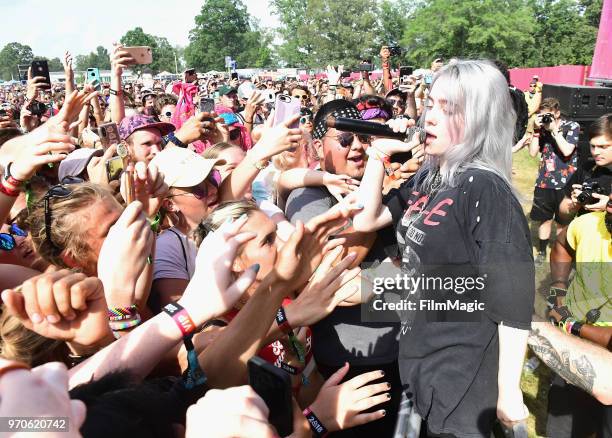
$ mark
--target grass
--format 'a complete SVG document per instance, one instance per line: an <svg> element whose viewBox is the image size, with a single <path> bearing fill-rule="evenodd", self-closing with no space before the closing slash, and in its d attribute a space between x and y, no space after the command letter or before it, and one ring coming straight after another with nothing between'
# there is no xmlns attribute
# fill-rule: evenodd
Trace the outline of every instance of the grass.
<svg viewBox="0 0 612 438"><path fill-rule="evenodd" d="M551 378L551 371L541 362L534 372L523 371L521 386L524 397L524 401L530 412L530 416L528 420L529 437L545 437L547 414L547 404L548 390ZM530 156L526 148L513 155L513 183L521 195L520 201L529 223L533 243L537 238L537 224L533 224L528 217L533 199L533 189L538 170L539 159ZM543 315L545 307L545 297L548 293L549 275L548 265L536 271L536 292L535 309L538 314ZM533 354L529 350L527 358L532 358Z"/></svg>

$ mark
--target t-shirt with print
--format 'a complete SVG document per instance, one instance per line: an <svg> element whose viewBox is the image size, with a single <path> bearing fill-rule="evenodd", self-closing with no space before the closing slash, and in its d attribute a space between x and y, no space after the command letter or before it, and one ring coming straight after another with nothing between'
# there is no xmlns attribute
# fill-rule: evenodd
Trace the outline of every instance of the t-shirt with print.
<svg viewBox="0 0 612 438"><path fill-rule="evenodd" d="M567 157L563 156L550 132L542 129L539 141L541 157L539 167L539 173L535 185L536 187L548 189L560 190L564 188L577 167L578 159L578 154L577 147L575 147L571 155ZM568 143L576 146L579 138L580 126L577 122L562 120L560 124L559 129Z"/></svg>
<svg viewBox="0 0 612 438"><path fill-rule="evenodd" d="M341 366L347 361L356 366L365 366L390 363L397 360L399 323L391 322L363 322L360 306L338 306L332 313L311 327L313 335L313 351L316 362L331 366ZM312 218L328 211L337 201L325 187L307 187L293 190L287 199L285 214L293 225L299 220L306 223ZM388 256L385 252L386 244L393 241L392 230L389 228L378 232L376 240L360 267L364 270L369 266L376 266Z"/></svg>
<svg viewBox="0 0 612 438"><path fill-rule="evenodd" d="M598 325L612 326L612 293L610 293L612 281L612 238L606 226L605 221L606 212L593 212L577 218L570 223L567 230L567 242L575 252L576 273L569 287L565 303L572 315L580 320L585 320L586 314L592 309L599 309L600 315L597 321Z"/></svg>
<svg viewBox="0 0 612 438"><path fill-rule="evenodd" d="M492 172L470 169L457 176L457 187L441 189L429 196L415 186L414 178L388 193L384 200L392 215L402 260L402 270L405 275L422 280L421 285L410 292L409 299L418 305L415 311L407 310L402 316L399 362L401 377L413 399L417 412L426 419L432 433L448 433L464 437L489 437L491 428L496 418L498 360L499 345L498 324L526 330L530 328L535 292L535 274L528 226L520 205L504 181ZM421 299L427 305L430 299L441 302L440 298L458 297L470 295L484 305L484 311L472 313L421 309ZM456 281L444 294L437 296L424 286L439 276L449 276ZM485 286L479 293L473 282L469 293L460 288L460 277L481 279Z"/></svg>

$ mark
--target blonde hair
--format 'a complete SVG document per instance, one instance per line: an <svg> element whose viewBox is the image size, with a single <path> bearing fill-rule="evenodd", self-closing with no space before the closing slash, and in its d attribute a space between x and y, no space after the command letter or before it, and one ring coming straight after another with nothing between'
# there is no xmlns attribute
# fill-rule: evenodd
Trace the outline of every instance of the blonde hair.
<svg viewBox="0 0 612 438"><path fill-rule="evenodd" d="M15 316L8 314L4 305L0 319L0 336L2 341L0 345L0 355L7 359L23 362L33 367L55 360L66 361L67 355L67 346L61 341L46 338L34 332L27 329Z"/></svg>
<svg viewBox="0 0 612 438"><path fill-rule="evenodd" d="M45 217L44 200L39 200L30 212L28 223L33 243L38 254L47 261L59 267L70 268L63 261L61 256L62 252L69 253L75 260L79 260L87 254L91 249L87 241L86 236L82 234L81 217L77 213L85 210L93 205L97 200L108 199L115 199L110 191L104 187L93 183L81 183L66 186L73 191L67 198L50 198L48 207L52 210L51 241L47 238L45 223Z"/></svg>
<svg viewBox="0 0 612 438"><path fill-rule="evenodd" d="M242 149L240 146L224 142L220 142L207 149L202 153L202 157L206 159L217 159L222 152L229 149L234 148Z"/></svg>
<svg viewBox="0 0 612 438"><path fill-rule="evenodd" d="M260 211L256 204L254 202L246 200L240 200L236 201L229 201L223 202L217 206L199 226L194 232L194 239L198 247L209 232L213 232L219 228L224 222L231 218L231 219L236 220L245 214L249 217L256 211Z"/></svg>

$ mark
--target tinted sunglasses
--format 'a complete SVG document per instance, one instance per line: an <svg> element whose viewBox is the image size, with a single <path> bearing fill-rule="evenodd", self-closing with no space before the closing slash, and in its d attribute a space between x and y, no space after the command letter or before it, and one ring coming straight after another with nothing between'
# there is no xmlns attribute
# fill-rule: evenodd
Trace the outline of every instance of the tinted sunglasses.
<svg viewBox="0 0 612 438"><path fill-rule="evenodd" d="M307 94L304 94L295 96L294 97L298 98L302 100L308 100L308 96Z"/></svg>
<svg viewBox="0 0 612 438"><path fill-rule="evenodd" d="M10 251L16 247L16 241L14 237L15 236L23 237L27 237L27 232L23 230L13 223L10 227L9 233L0 233L0 250Z"/></svg>
<svg viewBox="0 0 612 438"><path fill-rule="evenodd" d="M68 198L72 194L72 190L68 187L62 184L60 184L50 188L43 198L44 204L45 235L45 241L47 241L51 246L57 250L60 248L52 241L51 237L52 213L50 202L51 199L61 199Z"/></svg>
<svg viewBox="0 0 612 438"><path fill-rule="evenodd" d="M355 136L355 134L348 132L340 132L336 135L331 137L335 138L340 144L344 148L350 147L353 143ZM364 144L371 144L371 135L356 135L359 141Z"/></svg>
<svg viewBox="0 0 612 438"><path fill-rule="evenodd" d="M201 185L193 187L189 188L189 192L184 193L180 193L168 196L168 198L189 195L193 195L196 199L201 200L209 196L207 184ZM206 180L207 181L217 188L220 186L221 180L221 176L219 170L213 169L208 176Z"/></svg>

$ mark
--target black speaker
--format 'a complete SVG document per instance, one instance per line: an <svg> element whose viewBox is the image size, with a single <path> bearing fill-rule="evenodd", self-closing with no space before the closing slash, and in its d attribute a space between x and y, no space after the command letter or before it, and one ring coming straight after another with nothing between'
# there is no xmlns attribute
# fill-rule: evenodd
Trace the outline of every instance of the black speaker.
<svg viewBox="0 0 612 438"><path fill-rule="evenodd" d="M567 118L576 121L584 121L593 120L607 113L612 113L612 88L606 87L581 86L577 85L564 85L544 84L543 89L543 98L553 97L559 100L561 108L561 113Z"/></svg>

